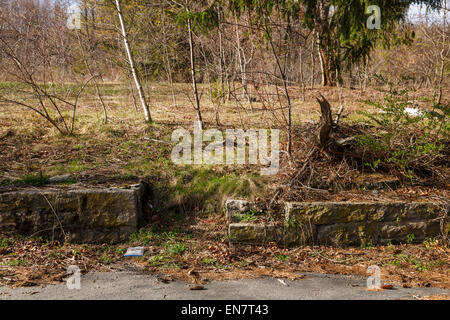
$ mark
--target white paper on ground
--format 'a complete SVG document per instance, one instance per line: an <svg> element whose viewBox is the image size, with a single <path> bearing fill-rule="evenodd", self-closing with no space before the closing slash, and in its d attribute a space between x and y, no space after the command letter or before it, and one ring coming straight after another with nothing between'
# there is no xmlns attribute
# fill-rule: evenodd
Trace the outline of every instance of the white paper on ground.
<svg viewBox="0 0 450 320"><path fill-rule="evenodd" d="M144 247L130 247L125 254L124 257L141 256L143 256L145 249Z"/></svg>

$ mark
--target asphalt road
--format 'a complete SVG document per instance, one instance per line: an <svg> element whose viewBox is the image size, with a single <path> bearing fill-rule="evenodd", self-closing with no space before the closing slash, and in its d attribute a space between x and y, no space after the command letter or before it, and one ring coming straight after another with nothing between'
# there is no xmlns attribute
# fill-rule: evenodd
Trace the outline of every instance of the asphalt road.
<svg viewBox="0 0 450 320"><path fill-rule="evenodd" d="M416 299L421 297L445 293L450 295L449 291L432 288L397 288L375 292L366 290L366 279L361 277L314 274L306 274L304 279L293 281L283 280L284 284L275 278L268 278L225 281L212 281L205 285L205 290L195 291L189 289L189 284L177 281L166 284L158 281L156 277L129 272L112 273L93 273L81 276L81 289L69 290L65 283L40 287L16 288L0 287L0 300L52 300L56 299L69 300L93 300L104 299L125 300L129 299L140 300L231 300L273 299L277 300L332 299L343 299L347 300L360 299Z"/></svg>

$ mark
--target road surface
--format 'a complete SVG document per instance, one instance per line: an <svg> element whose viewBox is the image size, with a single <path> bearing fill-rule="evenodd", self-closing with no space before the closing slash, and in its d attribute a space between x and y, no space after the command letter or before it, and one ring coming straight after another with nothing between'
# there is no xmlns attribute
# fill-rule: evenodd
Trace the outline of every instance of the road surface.
<svg viewBox="0 0 450 320"><path fill-rule="evenodd" d="M402 288L394 286L393 290L385 290L377 292L366 290L366 279L362 277L329 275L306 273L304 279L293 281L283 279L282 282L275 278L248 279L228 281L211 281L204 286L206 290L194 291L189 289L189 284L180 281L176 281L166 284L158 281L156 277L132 272L113 272L109 273L92 273L81 276L81 289L69 290L66 283L41 287L29 287L12 289L8 287L0 287L0 300L46 300L51 299L74 300L85 300L112 299L125 300L129 299L138 300L256 300L270 299L278 300L333 299L357 300L376 299L416 299L426 296L442 294L450 294L449 290L444 290L433 288Z"/></svg>

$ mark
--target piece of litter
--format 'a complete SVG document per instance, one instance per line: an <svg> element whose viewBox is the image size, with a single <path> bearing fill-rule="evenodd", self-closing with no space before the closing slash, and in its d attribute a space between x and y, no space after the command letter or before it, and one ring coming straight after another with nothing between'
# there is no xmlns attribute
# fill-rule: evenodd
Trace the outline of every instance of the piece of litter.
<svg viewBox="0 0 450 320"><path fill-rule="evenodd" d="M424 114L420 111L420 110L416 108L407 107L403 110L409 115L414 116L420 116Z"/></svg>
<svg viewBox="0 0 450 320"><path fill-rule="evenodd" d="M128 248L126 253L125 253L124 257L138 257L143 256L145 249L144 247L131 247L129 248Z"/></svg>
<svg viewBox="0 0 450 320"><path fill-rule="evenodd" d="M281 279L277 279L279 282L285 286L289 286L288 285L285 281Z"/></svg>
<svg viewBox="0 0 450 320"><path fill-rule="evenodd" d="M190 287L189 285L189 290L205 290L204 286L200 285L191 285Z"/></svg>

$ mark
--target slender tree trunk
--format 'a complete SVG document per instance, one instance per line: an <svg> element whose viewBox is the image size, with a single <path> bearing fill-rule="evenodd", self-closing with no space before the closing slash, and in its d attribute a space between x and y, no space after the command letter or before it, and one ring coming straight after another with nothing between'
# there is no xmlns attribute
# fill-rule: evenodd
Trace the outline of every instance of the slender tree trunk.
<svg viewBox="0 0 450 320"><path fill-rule="evenodd" d="M438 85L438 96L436 100L437 104L440 104L442 100L443 92L443 85L445 66L446 57L444 54L446 50L446 40L447 10L447 4L445 0L443 10L444 14L443 18L442 35L442 50L441 50L439 55L441 62Z"/></svg>
<svg viewBox="0 0 450 320"><path fill-rule="evenodd" d="M300 73L301 90L302 98L303 103L305 100L305 85L303 71L303 51L301 46L300 48L299 55Z"/></svg>
<svg viewBox="0 0 450 320"><path fill-rule="evenodd" d="M189 18L187 22L188 28L188 32L189 42L190 52L191 72L193 89L195 101L195 107L197 115L197 117L201 130L203 127L203 121L200 107L200 103L197 85L197 83L195 65L195 57L194 50L193 35L191 21ZM186 6L186 10L189 14L189 10Z"/></svg>
<svg viewBox="0 0 450 320"><path fill-rule="evenodd" d="M325 86L335 86L336 82L335 75L333 76L332 72L333 64L330 56L326 51L325 49L319 47L319 55L321 68L322 78L322 85Z"/></svg>
<svg viewBox="0 0 450 320"><path fill-rule="evenodd" d="M313 30L312 40L311 57L312 64L311 73L311 89L315 88L314 87L315 81L315 57L314 53L315 47L315 41L316 41L315 37L315 33Z"/></svg>
<svg viewBox="0 0 450 320"><path fill-rule="evenodd" d="M220 103L220 98L217 99L217 104L215 103L212 91L212 87L211 80L210 72L208 67L208 63L207 58L202 44L201 46L202 50L201 51L204 61L205 69L206 70L206 74L209 90L209 95L212 106L213 104L215 115L216 124L219 128L220 127L220 123L219 110L218 104Z"/></svg>
<svg viewBox="0 0 450 320"><path fill-rule="evenodd" d="M246 61L245 54L242 52L241 47L241 42L239 32L239 26L237 17L235 17L236 29L237 48L238 54L238 60L241 73L241 82L243 87L244 93L250 106L251 111L253 112L253 106L250 95L249 95L247 86L246 71Z"/></svg>
<svg viewBox="0 0 450 320"><path fill-rule="evenodd" d="M83 60L88 71L93 80L95 87L97 96L103 108L104 115L105 119L105 123L108 123L108 117L106 105L105 103L98 84L96 77L102 78L100 75L94 74L87 57L80 37L79 32L75 33L77 34L78 39Z"/></svg>
<svg viewBox="0 0 450 320"><path fill-rule="evenodd" d="M281 64L280 58L276 51L268 26L269 22L268 17L265 16L266 22L265 31L267 36L278 68L282 78L284 91L287 102L288 117L287 122L287 127L288 141L287 152L291 157L292 149L292 106L289 92L288 87L286 71L286 66L287 56L286 54L284 68ZM286 34L284 39L287 39L288 34ZM277 91L278 93L278 88Z"/></svg>
<svg viewBox="0 0 450 320"><path fill-rule="evenodd" d="M133 84L129 73L127 73L128 84L130 89L130 93L133 101L133 103L136 113L138 112L138 108L136 98L135 96Z"/></svg>
<svg viewBox="0 0 450 320"><path fill-rule="evenodd" d="M146 122L151 122L152 120L148 105L146 101L145 95L139 78L137 72L132 54L130 48L128 38L124 21L120 5L120 0L116 0L116 8L120 21L123 39L129 62L132 75L133 75L134 80L138 93L140 99Z"/></svg>
<svg viewBox="0 0 450 320"><path fill-rule="evenodd" d="M222 18L220 9L219 7L218 18L218 26L219 46L219 79L221 87L221 94L223 94L224 88L224 54L223 49L222 28Z"/></svg>
<svg viewBox="0 0 450 320"><path fill-rule="evenodd" d="M319 42L317 47L318 53L319 61L321 73L321 82L322 86L326 86L327 84L327 80L325 72L325 67L323 57L321 53L320 45Z"/></svg>
<svg viewBox="0 0 450 320"><path fill-rule="evenodd" d="M170 84L171 88L173 103L175 107L177 106L176 97L173 80L172 70L169 53L167 47L167 43L166 30L165 25L166 27L165 20L165 14L163 10L161 8L161 23L163 38L163 46L166 63L168 80Z"/></svg>
<svg viewBox="0 0 450 320"><path fill-rule="evenodd" d="M320 62L322 78L322 86L336 86L336 74L334 73L338 64L336 63L337 61L333 56L332 47L333 41L335 41L330 33L330 25L329 18L331 5L329 0L325 0L318 2L318 9L319 17L315 27L315 31L317 32L317 41L318 53Z"/></svg>

